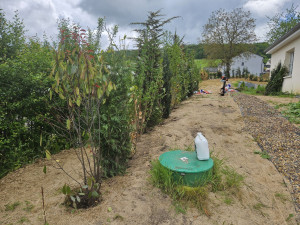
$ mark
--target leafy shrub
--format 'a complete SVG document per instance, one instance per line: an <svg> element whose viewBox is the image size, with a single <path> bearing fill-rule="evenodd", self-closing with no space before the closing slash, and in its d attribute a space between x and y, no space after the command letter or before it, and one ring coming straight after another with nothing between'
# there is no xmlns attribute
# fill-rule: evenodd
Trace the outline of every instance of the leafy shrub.
<svg viewBox="0 0 300 225"><path fill-rule="evenodd" d="M265 92L265 86L263 85L258 85L256 89L255 90L256 93L258 94L262 94L262 96Z"/></svg>
<svg viewBox="0 0 300 225"><path fill-rule="evenodd" d="M164 118L168 118L171 111L171 103L172 99L171 88L171 80L172 74L170 68L170 62L168 49L171 47L168 45L166 45L163 52L163 85L164 95L161 102L163 107L162 113L163 113L162 117Z"/></svg>
<svg viewBox="0 0 300 225"><path fill-rule="evenodd" d="M128 95L132 80L129 62L126 62L125 54L119 53L118 55L115 51L111 51L110 54L106 54L104 58L110 67L110 74L106 74L116 86L116 91L112 92L106 99L106 101L101 108L101 138L102 158L103 176L109 177L124 173L126 169L128 159L130 152L131 142L129 135L132 129L130 125L133 111L132 107L129 103L130 99L130 95Z"/></svg>
<svg viewBox="0 0 300 225"><path fill-rule="evenodd" d="M281 65L281 63L278 63L277 67L271 72L271 78L266 87L265 95L271 95L269 94L276 95L276 93L280 93L281 91L282 86L283 82L283 77L287 75L288 71L286 67Z"/></svg>
<svg viewBox="0 0 300 225"><path fill-rule="evenodd" d="M68 147L63 138L56 142L48 142L54 131L47 121L55 118L50 109L55 105L50 105L48 99L49 89L51 86L51 82L48 76L51 69L52 58L50 49L44 46L37 40L31 40L28 44L23 47L22 53L15 57L10 59L6 59L5 63L0 64L0 79L1 83L0 88L0 149L0 177L15 169L44 155L44 148L40 146L41 141L44 147L48 141L47 149L53 152L57 152L63 148Z"/></svg>
<svg viewBox="0 0 300 225"><path fill-rule="evenodd" d="M241 91L245 90L246 86L245 87L245 82L243 81L240 86L239 89Z"/></svg>
<svg viewBox="0 0 300 225"><path fill-rule="evenodd" d="M284 116L288 118L289 121L293 123L300 124L300 101L296 103L289 103L288 108L288 109L282 112Z"/></svg>
<svg viewBox="0 0 300 225"><path fill-rule="evenodd" d="M157 112L163 108L160 106L161 100L164 94L162 87L163 87L163 79L162 56L160 45L162 44L163 26L168 23L176 17L169 18L164 20L159 10L155 12L149 12L148 19L144 22L136 22L131 24L140 26L140 28L134 30L138 33L138 37L135 39L138 49L138 54L136 71L135 84L137 88L137 106L136 113L138 116L141 112L141 120L137 120L137 129L139 133L143 133L148 126L154 126L158 121L156 118L158 114L162 114L162 112Z"/></svg>

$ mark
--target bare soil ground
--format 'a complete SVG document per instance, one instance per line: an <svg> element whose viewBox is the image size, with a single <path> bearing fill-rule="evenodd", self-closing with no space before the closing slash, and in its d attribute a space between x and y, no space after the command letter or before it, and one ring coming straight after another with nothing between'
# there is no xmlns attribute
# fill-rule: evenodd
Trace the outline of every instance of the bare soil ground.
<svg viewBox="0 0 300 225"><path fill-rule="evenodd" d="M180 104L163 123L142 136L137 145L137 150L130 163L126 175L105 180L102 188L103 200L100 204L90 209L74 210L66 209L62 204L64 198L59 189L66 183L75 185L63 172L50 166L51 162L40 161L11 173L0 180L0 224L43 224L43 216L41 192L41 186L44 186L46 215L49 224L92 224L96 225L105 224L196 224L262 224L266 225L297 224L295 218L297 214L290 193L290 184L271 162L253 153L259 151L259 147L250 134L243 129L245 125L238 106L228 93L223 98L217 94L221 84L218 80L210 80L201 83L201 89L210 90L214 94L206 95L196 95ZM192 145L197 132L202 132L208 141L210 150L220 158L224 158L226 164L232 167L246 178L238 197L231 196L231 203L226 203L224 193L220 192L209 194L208 210L212 213L209 217L193 208L189 208L185 214L177 213L172 203L172 199L150 183L149 178L149 171L151 167L151 161L157 159L162 153L174 148L183 149ZM80 166L74 153L70 150L59 153L55 157L61 161L67 171L75 171L73 176L80 176ZM45 162L48 166L48 172L44 176L43 169ZM14 204L16 205L14 210L8 208Z"/></svg>

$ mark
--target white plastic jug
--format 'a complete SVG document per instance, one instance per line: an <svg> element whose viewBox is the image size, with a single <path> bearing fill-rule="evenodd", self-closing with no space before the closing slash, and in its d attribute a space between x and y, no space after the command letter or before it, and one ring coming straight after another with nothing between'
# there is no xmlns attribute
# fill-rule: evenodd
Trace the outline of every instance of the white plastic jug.
<svg viewBox="0 0 300 225"><path fill-rule="evenodd" d="M209 151L207 139L201 134L203 133L198 132L196 137L195 140L195 149L197 156L198 160L208 160L210 156L209 155Z"/></svg>

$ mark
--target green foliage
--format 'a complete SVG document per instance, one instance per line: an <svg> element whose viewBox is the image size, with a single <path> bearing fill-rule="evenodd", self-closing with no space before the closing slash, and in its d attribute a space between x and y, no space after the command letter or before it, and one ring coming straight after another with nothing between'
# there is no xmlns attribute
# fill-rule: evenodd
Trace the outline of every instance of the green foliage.
<svg viewBox="0 0 300 225"><path fill-rule="evenodd" d="M125 36L118 48L114 41L119 27L107 28L104 20L98 19L98 26L95 36L76 25L72 26L68 25L69 21L62 20L60 26L60 42L57 50L54 55L55 63L51 73L55 80L51 89L66 102L67 111L60 110L59 118L64 131L69 136L69 140L74 147L82 167L82 181L76 181L80 188L72 189L66 185L61 189L66 196L65 204L77 208L84 208L92 206L99 200L102 177L109 177L125 172L130 151L131 144L130 133L132 129L132 123L134 112L133 96L136 89L133 85L132 68L132 63L126 59L126 51L119 48L125 45ZM100 38L104 30L108 33L110 44L107 51L100 51ZM58 167L62 169L61 165L57 162Z"/></svg>
<svg viewBox="0 0 300 225"><path fill-rule="evenodd" d="M164 95L162 99L163 111L163 118L168 118L171 111L172 94L171 93L171 83L172 73L170 69L170 59L169 50L170 46L168 45L166 45L163 54L163 85Z"/></svg>
<svg viewBox="0 0 300 225"><path fill-rule="evenodd" d="M282 86L283 82L283 77L287 75L288 73L288 71L286 67L281 65L281 63L278 63L277 67L271 72L271 78L266 87L265 95L271 95L269 94L276 95L276 93L280 93L281 91Z"/></svg>
<svg viewBox="0 0 300 225"><path fill-rule="evenodd" d="M280 104L275 106L276 109L283 107L285 109L280 112L291 122L296 124L300 124L300 102L298 102L296 103ZM283 96L287 97L284 95L283 95Z"/></svg>
<svg viewBox="0 0 300 225"><path fill-rule="evenodd" d="M162 15L160 14L160 10L153 12L149 12L148 19L144 22L131 23L142 27L134 30L140 35L135 39L138 47L137 70L136 68L135 86L137 87L135 95L137 102L137 114L141 114L141 120L138 120L137 126L137 130L141 133L145 131L146 127L150 127L155 125L159 122L162 115L162 111L161 100L163 96L163 79L162 56L160 46L162 43L161 37L163 34L163 26L177 17L174 17L164 20Z"/></svg>
<svg viewBox="0 0 300 225"><path fill-rule="evenodd" d="M13 211L17 208L16 207L20 205L20 202L16 201L18 202L15 202L11 204L6 204L5 207L5 211Z"/></svg>
<svg viewBox="0 0 300 225"><path fill-rule="evenodd" d="M18 11L15 12L15 17L14 15L13 21L9 21L5 18L5 14L1 8L0 10L0 63L4 62L6 59L10 59L16 57L21 51L25 45L25 28L22 20L19 18Z"/></svg>
<svg viewBox="0 0 300 225"><path fill-rule="evenodd" d="M187 92L187 96L190 97L193 93L199 89L200 75L200 70L196 67L193 54L186 54L186 58L187 62L186 65L187 65L185 73L187 73L187 81L188 85Z"/></svg>
<svg viewBox="0 0 300 225"><path fill-rule="evenodd" d="M184 47L184 51L186 54L190 54L194 55L194 58L197 59L201 59L206 58L206 56L204 52L204 45L201 43L197 44L185 44Z"/></svg>
<svg viewBox="0 0 300 225"><path fill-rule="evenodd" d="M195 59L195 65L196 65L198 69L209 67L217 67L222 61L219 59Z"/></svg>
<svg viewBox="0 0 300 225"><path fill-rule="evenodd" d="M300 22L300 13L297 9L297 5L296 8L292 3L291 8L287 9L283 12L278 13L272 17L268 17L269 21L268 20L268 25L270 29L268 33L267 34L269 44L271 44L285 34L294 27Z"/></svg>
<svg viewBox="0 0 300 225"><path fill-rule="evenodd" d="M204 48L205 52L210 59L222 59L222 64L226 67L225 72L227 77L229 77L232 58L244 52L248 51L253 47L251 44L256 41L256 36L254 31L255 27L255 20L251 16L250 11L245 11L241 8L236 8L229 12L225 11L224 9L220 9L212 13L207 23L204 27L203 32L203 38Z"/></svg>
<svg viewBox="0 0 300 225"><path fill-rule="evenodd" d="M294 216L294 214L289 214L289 215L286 219L287 222L291 220Z"/></svg>
<svg viewBox="0 0 300 225"><path fill-rule="evenodd" d="M280 193L275 193L275 197L279 199L280 201L284 203L285 202L289 200L288 196L284 194Z"/></svg>
<svg viewBox="0 0 300 225"><path fill-rule="evenodd" d="M187 53L183 51L182 44L182 39L179 38L177 34L173 35L169 33L165 33L165 46L163 50L163 78L164 84L163 88L165 92L162 100L163 112L164 112L163 117L167 118L172 108L188 97L192 95L194 91L198 89L198 84L200 79L199 72L195 64L194 55L191 53Z"/></svg>
<svg viewBox="0 0 300 225"><path fill-rule="evenodd" d="M47 143L53 132L52 127L48 124L47 120L54 120L54 116L51 113L51 108L54 107L49 104L47 95L51 86L51 82L48 77L51 67L52 62L50 49L42 46L42 43L35 39L31 39L26 45L22 46L22 52L13 58L8 59L3 63L0 64L0 79L1 83L0 88L0 116L1 120L0 125L0 178L10 171L18 168L24 164L32 161L37 158L42 156L45 148L40 146L40 134L43 133L43 145L53 152L58 152L61 148L65 148L66 144L64 140L60 140L55 143Z"/></svg>
<svg viewBox="0 0 300 225"><path fill-rule="evenodd" d="M76 196L70 195L70 198L76 206L80 203L80 207L88 207L94 204L97 200L95 193L98 195L103 174L101 163L103 158L101 144L101 108L106 99L116 87L111 81L108 75L109 71L103 59L103 54L96 55L93 47L99 44L88 43L86 31L78 26L68 26L62 21L60 33L61 31L60 42L57 51L54 52L54 58L55 62L50 76L54 78L52 89L57 95L61 99L65 100L65 104L62 108L67 108L67 111L61 110L57 111L58 120L62 129L62 134L66 134L69 141L74 147L82 168L82 182L73 178L84 192L85 201ZM102 20L99 20L98 31L102 32ZM99 32L94 40L89 37L92 42L97 42ZM63 169L59 162L56 162L59 168ZM70 175L66 172L69 177Z"/></svg>
<svg viewBox="0 0 300 225"><path fill-rule="evenodd" d="M102 141L101 139L102 159L103 175L110 177L125 172L130 151L131 143L129 134L132 130L131 122L134 111L134 106L129 94L132 85L131 66L130 62L126 61L126 55L124 50L122 54L112 50L111 50L104 55L107 64L110 68L109 74L107 74L116 87L116 91L112 92L106 99L106 101L101 108L101 114L100 121L102 125L101 128L101 133Z"/></svg>
<svg viewBox="0 0 300 225"><path fill-rule="evenodd" d="M27 212L31 212L31 211L34 207L34 206L31 202L26 200L25 203L25 208L22 209Z"/></svg>
<svg viewBox="0 0 300 225"><path fill-rule="evenodd" d="M28 218L23 216L23 218L22 216L18 222L19 223L23 224L24 222L28 222L26 223L30 222Z"/></svg>
<svg viewBox="0 0 300 225"><path fill-rule="evenodd" d="M100 196L97 191L93 190L94 191L89 191L92 189L97 189L97 187L93 187L95 188L90 187L90 185L95 185L97 186L97 184L92 184L91 180L90 178L88 183L89 185L84 185L81 187L73 190L67 185L66 184L62 187L61 192L65 195L65 199L64 204L69 207L76 208L74 209L83 208L87 208L91 206L95 205Z"/></svg>
<svg viewBox="0 0 300 225"><path fill-rule="evenodd" d="M272 157L265 151L261 151L263 152L259 151L255 151L254 154L258 154L264 159L269 159Z"/></svg>
<svg viewBox="0 0 300 225"><path fill-rule="evenodd" d="M259 43L254 43L253 53L261 56L264 58L263 61L264 63L268 63L267 62L271 57L271 55L270 54L266 54L265 51L269 45L269 43L265 42L257 42Z"/></svg>
<svg viewBox="0 0 300 225"><path fill-rule="evenodd" d="M265 92L265 88L267 88L263 85L258 85L255 91L257 95L258 94L259 94L263 95Z"/></svg>
<svg viewBox="0 0 300 225"><path fill-rule="evenodd" d="M245 87L245 82L242 82L239 88L240 92L241 91L245 90L246 86Z"/></svg>
<svg viewBox="0 0 300 225"><path fill-rule="evenodd" d="M250 88L246 86L244 80L241 84L239 88L237 88L240 81L237 82L233 84L237 89L238 90L241 92L242 92L246 94L255 95L264 95L265 91L265 86L263 85L258 85L256 89L254 88Z"/></svg>
<svg viewBox="0 0 300 225"><path fill-rule="evenodd" d="M287 117L289 121L293 123L300 124L300 102L296 102L298 103L289 103L288 109L282 112L284 115L285 116Z"/></svg>

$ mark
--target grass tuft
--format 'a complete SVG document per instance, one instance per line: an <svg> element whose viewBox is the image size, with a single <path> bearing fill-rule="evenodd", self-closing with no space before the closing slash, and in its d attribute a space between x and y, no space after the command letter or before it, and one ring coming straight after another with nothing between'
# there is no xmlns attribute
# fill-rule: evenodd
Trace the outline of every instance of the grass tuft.
<svg viewBox="0 0 300 225"><path fill-rule="evenodd" d="M6 204L5 207L5 211L14 211L16 207L20 205L20 202L16 201L18 202L15 202L11 204Z"/></svg>
<svg viewBox="0 0 300 225"><path fill-rule="evenodd" d="M283 203L289 200L287 195L280 193L275 193L275 197L277 198Z"/></svg>
<svg viewBox="0 0 300 225"><path fill-rule="evenodd" d="M31 211L34 207L34 205L30 202L26 200L25 203L26 207L25 205L25 208L23 208L24 211L31 212Z"/></svg>
<svg viewBox="0 0 300 225"><path fill-rule="evenodd" d="M289 215L286 219L287 222L291 220L294 216L293 214L289 214Z"/></svg>
<svg viewBox="0 0 300 225"><path fill-rule="evenodd" d="M254 154L258 154L264 159L269 159L272 157L265 151L261 151L263 152L259 151L254 151Z"/></svg>

